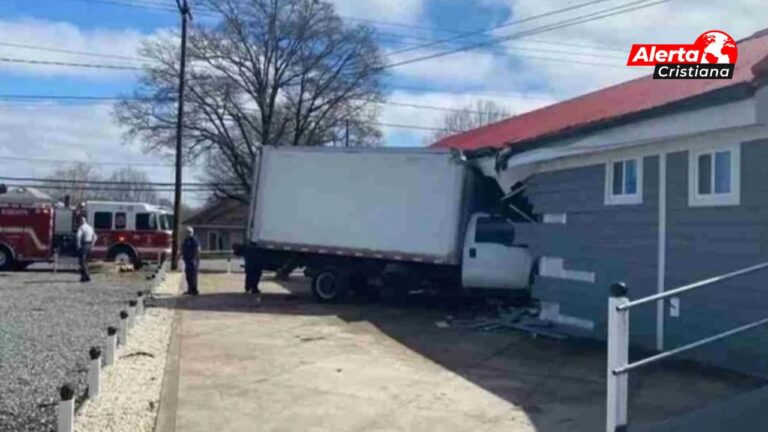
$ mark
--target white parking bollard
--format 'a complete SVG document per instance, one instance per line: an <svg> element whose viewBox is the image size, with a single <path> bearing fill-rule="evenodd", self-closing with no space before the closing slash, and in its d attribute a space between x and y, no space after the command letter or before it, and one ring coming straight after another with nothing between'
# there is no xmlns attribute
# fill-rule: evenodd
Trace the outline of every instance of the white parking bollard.
<svg viewBox="0 0 768 432"><path fill-rule="evenodd" d="M231 258L227 258L227 273L228 275L231 274Z"/></svg>
<svg viewBox="0 0 768 432"><path fill-rule="evenodd" d="M57 432L73 432L74 428L74 388L69 384L65 384L60 389L60 401L58 406L57 421Z"/></svg>
<svg viewBox="0 0 768 432"><path fill-rule="evenodd" d="M135 324L136 320L137 308L137 301L135 300L130 300L128 303L129 307L128 310L129 314L128 321L128 327L132 329Z"/></svg>
<svg viewBox="0 0 768 432"><path fill-rule="evenodd" d="M56 273L57 273L58 269L58 252L55 252L54 255L54 265L53 272Z"/></svg>
<svg viewBox="0 0 768 432"><path fill-rule="evenodd" d="M117 328L110 326L107 330L107 337L105 351L105 366L110 366L115 363L117 344Z"/></svg>
<svg viewBox="0 0 768 432"><path fill-rule="evenodd" d="M137 294L137 314L140 316L144 315L145 311L145 306L144 302L145 302L144 292L142 291L138 291Z"/></svg>
<svg viewBox="0 0 768 432"><path fill-rule="evenodd" d="M127 342L127 324L128 312L124 310L120 312L119 332L118 335L118 345L124 346Z"/></svg>
<svg viewBox="0 0 768 432"><path fill-rule="evenodd" d="M87 380L88 384L88 399L94 399L98 397L100 392L101 355L101 350L97 347L92 347L89 351L90 362L89 367Z"/></svg>

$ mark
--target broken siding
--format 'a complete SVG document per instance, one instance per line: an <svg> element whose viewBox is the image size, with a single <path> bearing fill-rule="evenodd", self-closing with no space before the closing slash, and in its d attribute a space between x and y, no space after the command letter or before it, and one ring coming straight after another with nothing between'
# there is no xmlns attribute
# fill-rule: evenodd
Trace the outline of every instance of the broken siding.
<svg viewBox="0 0 768 432"><path fill-rule="evenodd" d="M741 163L741 206L688 207L688 152L671 153L668 157L668 218L667 287L671 288L757 264L768 260L768 141L742 144ZM671 347L691 342L768 316L768 269L713 285L680 297L681 315L677 318L670 317L667 310L667 345ZM759 375L768 375L768 329L763 328L692 351L691 357Z"/></svg>
<svg viewBox="0 0 768 432"><path fill-rule="evenodd" d="M570 270L595 272L595 282L591 283L540 276L536 278L532 290L535 297L543 301L560 303L560 314L587 319L594 322L594 328L588 335L604 339L607 331L605 326L608 291L611 284L620 281L627 282L632 298L653 294L657 290L658 192L658 175L659 157L644 157L643 166L642 204L629 205L605 205L605 164L601 164L536 174L528 182L527 195L537 214L562 213L567 215L567 224L533 224L519 228L520 241L529 244L535 256L563 257L564 268ZM634 343L652 347L655 342L655 306L634 310L631 326Z"/></svg>

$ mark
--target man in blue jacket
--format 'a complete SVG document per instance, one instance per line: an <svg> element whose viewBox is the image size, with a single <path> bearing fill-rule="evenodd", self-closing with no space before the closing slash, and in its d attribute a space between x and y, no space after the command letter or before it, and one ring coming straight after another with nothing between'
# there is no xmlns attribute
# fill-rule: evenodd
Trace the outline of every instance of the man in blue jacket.
<svg viewBox="0 0 768 432"><path fill-rule="evenodd" d="M194 231L192 227L187 227L186 230L187 235L181 246L181 252L184 263L184 267L187 284L187 290L186 294L191 295L198 295L198 274L200 258L200 244L194 236Z"/></svg>

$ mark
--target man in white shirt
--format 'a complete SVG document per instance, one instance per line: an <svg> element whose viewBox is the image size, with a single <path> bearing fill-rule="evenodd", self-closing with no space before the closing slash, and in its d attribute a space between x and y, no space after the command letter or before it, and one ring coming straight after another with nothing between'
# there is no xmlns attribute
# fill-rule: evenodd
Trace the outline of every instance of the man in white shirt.
<svg viewBox="0 0 768 432"><path fill-rule="evenodd" d="M90 277L88 269L88 261L92 246L97 241L97 236L93 228L89 225L85 216L81 216L79 220L80 224L76 236L76 244L78 251L78 261L81 278L80 282L90 282Z"/></svg>

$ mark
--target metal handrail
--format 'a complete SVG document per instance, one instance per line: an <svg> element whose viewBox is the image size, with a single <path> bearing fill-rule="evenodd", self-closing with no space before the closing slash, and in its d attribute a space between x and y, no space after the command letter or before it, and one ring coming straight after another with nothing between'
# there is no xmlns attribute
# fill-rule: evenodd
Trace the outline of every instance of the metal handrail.
<svg viewBox="0 0 768 432"><path fill-rule="evenodd" d="M762 319L746 325L721 333L717 335L702 339L696 342L685 345L644 359L633 363L630 363L625 366L614 369L613 372L616 375L620 375L655 362L681 353L734 335L763 325L768 324L768 317Z"/></svg>
<svg viewBox="0 0 768 432"><path fill-rule="evenodd" d="M617 310L622 311L644 304L676 296L682 293L723 281L768 267L768 261L760 264L722 275L714 277L660 293L636 300L625 303L621 305L617 306Z"/></svg>
<svg viewBox="0 0 768 432"><path fill-rule="evenodd" d="M707 279L633 301L628 300L626 287L622 282L612 286L608 304L608 332L606 426L608 432L626 431L628 415L628 373L633 370L725 338L768 324L768 317L679 347L632 363L629 362L629 331L630 309L637 306L658 301L739 276L768 268L768 261L753 266Z"/></svg>

